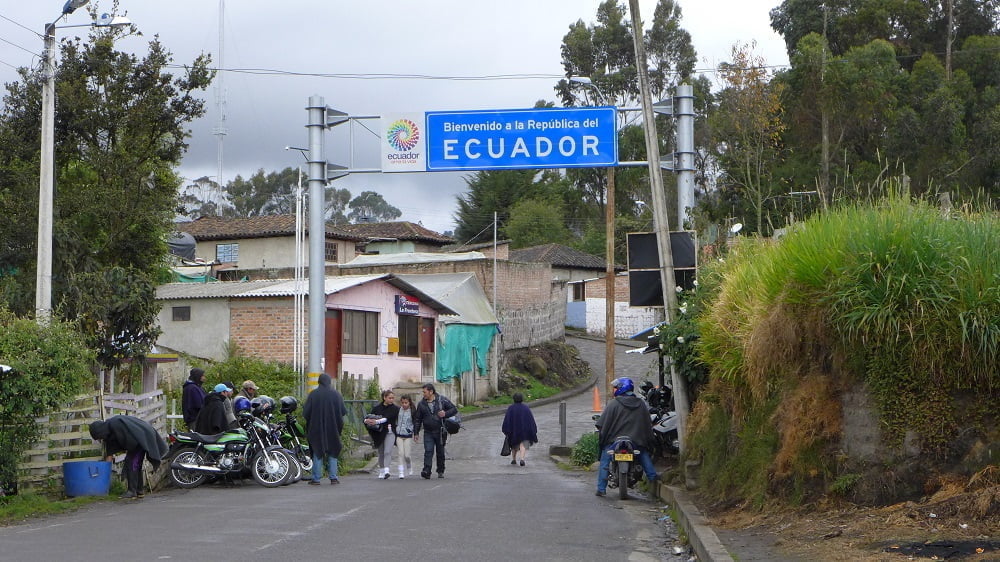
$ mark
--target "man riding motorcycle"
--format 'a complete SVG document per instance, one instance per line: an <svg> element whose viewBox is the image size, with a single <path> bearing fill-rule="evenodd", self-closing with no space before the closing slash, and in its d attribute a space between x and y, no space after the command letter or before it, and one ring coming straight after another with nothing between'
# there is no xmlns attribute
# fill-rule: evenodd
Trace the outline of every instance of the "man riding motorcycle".
<svg viewBox="0 0 1000 562"><path fill-rule="evenodd" d="M652 483L658 478L652 459L647 451L654 439L648 407L644 401L635 395L633 381L626 377L620 377L611 382L615 399L609 402L603 413L595 424L599 430L600 464L598 474L596 496L605 496L609 478L609 470L611 462L611 454L608 450L618 436L628 436L639 450L638 459L645 473L648 482Z"/></svg>

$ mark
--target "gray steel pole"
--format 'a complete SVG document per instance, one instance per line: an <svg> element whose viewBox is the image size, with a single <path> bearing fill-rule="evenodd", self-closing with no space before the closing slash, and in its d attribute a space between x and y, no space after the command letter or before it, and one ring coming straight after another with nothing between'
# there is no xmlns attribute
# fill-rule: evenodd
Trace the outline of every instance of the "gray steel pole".
<svg viewBox="0 0 1000 562"><path fill-rule="evenodd" d="M309 391L317 387L320 374L322 375L325 344L325 223L324 218L325 204L326 162L324 158L324 132L326 125L326 107L324 97L314 95L309 98L308 115L309 159L309 221L308 232L309 254L309 294L308 381Z"/></svg>
<svg viewBox="0 0 1000 562"><path fill-rule="evenodd" d="M54 98L55 78L55 23L46 24L44 38L44 74L41 125L40 172L37 247L36 282L36 322L42 325L48 325L51 315L51 295L53 240L54 134L55 102Z"/></svg>
<svg viewBox="0 0 1000 562"><path fill-rule="evenodd" d="M695 205L694 192L694 122L693 87L688 84L681 84L676 88L677 146L679 161L679 168L677 172L678 230L684 230L686 226L691 224L692 213Z"/></svg>

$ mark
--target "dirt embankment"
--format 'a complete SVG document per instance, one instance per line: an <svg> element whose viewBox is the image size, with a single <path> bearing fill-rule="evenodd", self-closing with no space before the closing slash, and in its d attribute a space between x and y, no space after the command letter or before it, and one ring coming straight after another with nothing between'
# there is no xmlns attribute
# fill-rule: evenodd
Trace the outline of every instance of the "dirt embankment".
<svg viewBox="0 0 1000 562"><path fill-rule="evenodd" d="M499 385L499 393L505 393L517 388L524 388L528 384L527 376L531 376L547 386L563 389L569 389L589 379L592 375L589 365L581 358L576 348L563 342L546 342L548 343L510 351L505 354L505 368L501 370Z"/></svg>

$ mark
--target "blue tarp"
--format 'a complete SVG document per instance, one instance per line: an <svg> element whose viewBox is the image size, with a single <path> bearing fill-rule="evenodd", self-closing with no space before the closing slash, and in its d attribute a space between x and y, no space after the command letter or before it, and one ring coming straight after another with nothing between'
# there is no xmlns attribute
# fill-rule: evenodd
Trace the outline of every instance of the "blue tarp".
<svg viewBox="0 0 1000 562"><path fill-rule="evenodd" d="M444 337L439 337L436 376L437 382L447 382L465 372L472 370L472 350L476 349L476 363L481 375L485 375L488 371L487 357L491 347L494 336L497 332L497 325L444 324L441 328Z"/></svg>

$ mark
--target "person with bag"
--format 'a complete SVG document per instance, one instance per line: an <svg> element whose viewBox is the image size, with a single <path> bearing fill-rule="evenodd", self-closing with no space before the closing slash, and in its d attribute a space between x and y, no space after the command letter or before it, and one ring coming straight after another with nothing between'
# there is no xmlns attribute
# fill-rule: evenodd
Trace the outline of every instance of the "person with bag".
<svg viewBox="0 0 1000 562"><path fill-rule="evenodd" d="M532 413L528 406L523 403L523 394L518 392L513 395L513 404L507 408L502 425L502 431L505 436L508 446L511 452L511 465L518 464L518 456L520 453L520 466L524 467L527 452L531 445L537 443L537 426Z"/></svg>
<svg viewBox="0 0 1000 562"><path fill-rule="evenodd" d="M143 498L144 490L142 467L144 459L148 458L155 471L168 451L168 447L165 441L149 423L139 418L125 415L114 415L103 421L99 420L92 422L88 428L92 439L102 441L104 446L104 456L107 461L113 461L114 455L123 451L126 453L123 465L123 475L127 485L127 491L119 497L124 498Z"/></svg>
<svg viewBox="0 0 1000 562"><path fill-rule="evenodd" d="M444 418L457 415L458 409L445 397L437 394L433 384L428 383L423 385L422 390L423 398L417 406L414 418L414 442L419 443L421 429L424 429L424 462L421 477L425 479L430 479L432 465L432 459L436 456L438 478L444 478L445 464L445 439Z"/></svg>
<svg viewBox="0 0 1000 562"><path fill-rule="evenodd" d="M413 432L414 426L413 419L414 411L413 401L409 395L402 395L400 398L400 409L395 430L396 436L397 455L399 466L399 478L402 479L405 477L404 471L408 470L410 476L413 474L411 455L411 449L413 438Z"/></svg>
<svg viewBox="0 0 1000 562"><path fill-rule="evenodd" d="M365 417L364 422L373 441L373 445L378 455L378 471L375 476L380 479L388 479L390 470L392 449L396 440L395 431L400 407L394 404L395 397L393 391L388 389L381 393L382 401L371 409L370 415Z"/></svg>

